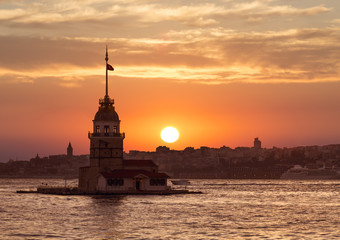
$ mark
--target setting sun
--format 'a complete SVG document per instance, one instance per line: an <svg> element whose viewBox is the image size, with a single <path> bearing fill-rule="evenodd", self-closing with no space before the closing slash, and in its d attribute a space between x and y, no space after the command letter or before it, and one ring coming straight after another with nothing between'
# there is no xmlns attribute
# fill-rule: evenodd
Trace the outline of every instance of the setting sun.
<svg viewBox="0 0 340 240"><path fill-rule="evenodd" d="M163 141L168 143L172 143L178 140L179 136L179 133L177 129L173 127L168 127L164 128L161 132L161 137Z"/></svg>

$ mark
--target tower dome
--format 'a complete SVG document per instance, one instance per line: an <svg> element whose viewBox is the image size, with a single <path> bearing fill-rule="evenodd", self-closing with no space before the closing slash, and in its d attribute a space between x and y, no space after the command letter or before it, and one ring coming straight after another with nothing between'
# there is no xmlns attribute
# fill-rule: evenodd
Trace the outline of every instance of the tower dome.
<svg viewBox="0 0 340 240"><path fill-rule="evenodd" d="M104 99L100 99L99 101L100 105L96 114L95 113L94 121L119 121L119 117L113 105L113 99L110 99L107 95Z"/></svg>

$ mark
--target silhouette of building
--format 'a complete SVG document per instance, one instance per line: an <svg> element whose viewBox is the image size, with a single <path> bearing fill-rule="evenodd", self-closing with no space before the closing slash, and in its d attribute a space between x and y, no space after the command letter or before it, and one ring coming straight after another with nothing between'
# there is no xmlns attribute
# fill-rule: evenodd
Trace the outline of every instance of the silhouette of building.
<svg viewBox="0 0 340 240"><path fill-rule="evenodd" d="M73 149L71 145L71 142L69 142L69 144L67 148L67 156L68 158L72 158L73 156Z"/></svg>
<svg viewBox="0 0 340 240"><path fill-rule="evenodd" d="M120 120L114 106L114 100L109 97L108 92L108 70L114 70L108 63L108 54L106 49L106 93L103 99L99 99L99 107L93 121L93 133L89 132L88 136L90 140L90 166L79 168L79 190L87 193L104 192L121 192L145 190L167 190L166 181L168 177L165 173L158 173L158 168L151 160L135 161L123 160L123 141L126 135L120 131Z"/></svg>
<svg viewBox="0 0 340 240"><path fill-rule="evenodd" d="M254 149L256 150L260 150L261 148L261 141L257 138L255 138L254 141Z"/></svg>
<svg viewBox="0 0 340 240"><path fill-rule="evenodd" d="M166 153L170 151L170 149L168 147L164 146L160 146L156 148L156 152L159 153Z"/></svg>

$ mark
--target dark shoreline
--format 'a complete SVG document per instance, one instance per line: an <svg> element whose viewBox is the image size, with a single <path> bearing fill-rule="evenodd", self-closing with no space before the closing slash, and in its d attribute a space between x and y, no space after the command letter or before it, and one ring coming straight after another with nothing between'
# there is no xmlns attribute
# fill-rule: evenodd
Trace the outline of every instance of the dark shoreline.
<svg viewBox="0 0 340 240"><path fill-rule="evenodd" d="M72 188L68 187L38 187L37 190L17 190L16 193L23 194L33 193L40 194L61 195L164 195L185 194L202 194L202 192L200 191L190 191L185 189L179 190L180 189L175 189L160 191L139 191L141 190L118 192L103 192L87 193L80 191L79 191L77 187Z"/></svg>
<svg viewBox="0 0 340 240"><path fill-rule="evenodd" d="M6 179L4 178L11 179L59 179L66 180L64 179L71 180L78 179L78 176L76 176L66 177L61 175L53 176L49 175L33 176L24 175L19 176L5 175L0 175L0 179Z"/></svg>

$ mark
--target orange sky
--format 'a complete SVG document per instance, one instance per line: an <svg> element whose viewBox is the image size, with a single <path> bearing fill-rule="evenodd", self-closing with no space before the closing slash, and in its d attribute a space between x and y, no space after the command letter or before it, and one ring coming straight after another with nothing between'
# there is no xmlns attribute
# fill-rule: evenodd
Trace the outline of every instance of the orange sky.
<svg viewBox="0 0 340 240"><path fill-rule="evenodd" d="M109 63L115 67L109 78L109 95L115 99L115 106L121 120L121 128L126 134L124 150L145 150L154 151L157 146L163 145L180 150L188 146L196 147L251 146L255 137L259 137L265 147L279 147L305 145L321 145L340 142L340 83L339 70L340 48L340 2L333 0L320 1L314 0L289 1L269 0L161 1L99 1L95 0L80 1L0 1L0 104L1 110L0 161L11 159L29 159L38 153L42 156L65 153L68 142L72 142L75 154L88 154L89 148L88 131L92 129L92 120L98 108L98 99L105 95L105 44L109 47ZM160 130L169 125L177 128L181 134L179 140L171 144L164 143L160 138Z"/></svg>

